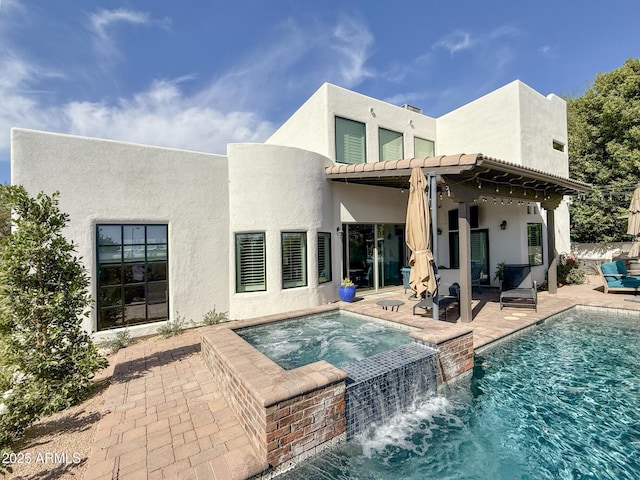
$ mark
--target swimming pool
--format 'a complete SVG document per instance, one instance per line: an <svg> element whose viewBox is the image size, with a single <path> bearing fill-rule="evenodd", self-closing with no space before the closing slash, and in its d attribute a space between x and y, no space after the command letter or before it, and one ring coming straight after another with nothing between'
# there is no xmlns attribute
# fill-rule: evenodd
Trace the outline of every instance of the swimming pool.
<svg viewBox="0 0 640 480"><path fill-rule="evenodd" d="M237 330L237 334L282 367L289 370L321 360L325 360L335 366L340 367L410 342L409 332L415 329L380 320L340 311L324 313Z"/></svg>
<svg viewBox="0 0 640 480"><path fill-rule="evenodd" d="M285 479L416 479L435 478L458 479L554 479L560 478L635 479L640 471L640 324L637 313L629 314L617 310L575 308L536 328L505 342L477 356L472 381L452 386L446 396L436 396L416 404L414 408L337 449L322 454L281 477Z"/></svg>

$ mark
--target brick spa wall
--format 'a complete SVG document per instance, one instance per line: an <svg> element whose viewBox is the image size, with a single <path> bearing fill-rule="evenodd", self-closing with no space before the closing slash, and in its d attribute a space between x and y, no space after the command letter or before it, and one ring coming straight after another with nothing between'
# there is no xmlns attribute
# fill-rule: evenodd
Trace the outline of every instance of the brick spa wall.
<svg viewBox="0 0 640 480"><path fill-rule="evenodd" d="M258 453L273 467L305 454L312 453L326 443L346 436L345 372L322 360L293 370L285 370L251 346L225 324L202 329L202 355L214 378L221 387L231 406ZM244 327L246 322L233 322L234 329Z"/></svg>
<svg viewBox="0 0 640 480"><path fill-rule="evenodd" d="M411 337L417 341L437 350L438 361L436 377L437 377L437 384L441 385L455 378L472 370L474 363L473 330L471 328L456 332L452 336L436 335L427 330L411 333Z"/></svg>
<svg viewBox="0 0 640 480"><path fill-rule="evenodd" d="M318 312L315 308L313 312L296 312L202 328L202 355L215 380L221 387L230 405L253 444L257 453L273 467L300 460L346 438L345 372L323 360L292 370L285 370L237 335L233 330L250 326ZM472 370L474 358L472 329L467 327L435 332L420 322L402 322L423 329L409 334L413 339L438 351L437 384L441 385ZM336 310L335 306L324 310Z"/></svg>

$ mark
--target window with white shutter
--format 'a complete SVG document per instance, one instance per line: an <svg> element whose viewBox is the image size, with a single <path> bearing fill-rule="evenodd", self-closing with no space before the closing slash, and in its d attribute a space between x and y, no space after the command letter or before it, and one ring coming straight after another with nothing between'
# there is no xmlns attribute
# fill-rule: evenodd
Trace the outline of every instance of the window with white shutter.
<svg viewBox="0 0 640 480"><path fill-rule="evenodd" d="M403 137L402 133L380 128L379 131L379 151L380 161L395 160L399 160L404 158L403 141Z"/></svg>
<svg viewBox="0 0 640 480"><path fill-rule="evenodd" d="M266 269L265 246L265 233L237 233L236 236L236 292L240 293L244 292L261 291L266 291Z"/></svg>
<svg viewBox="0 0 640 480"><path fill-rule="evenodd" d="M422 158L431 157L435 155L435 145L433 141L428 140L417 137L414 137L414 158Z"/></svg>
<svg viewBox="0 0 640 480"><path fill-rule="evenodd" d="M306 237L306 232L282 232L282 285L283 289L299 287L307 285Z"/></svg>
<svg viewBox="0 0 640 480"><path fill-rule="evenodd" d="M318 260L318 284L329 282L332 280L331 267L331 233L318 233Z"/></svg>
<svg viewBox="0 0 640 480"><path fill-rule="evenodd" d="M338 117L335 118L336 141L336 161L342 163L353 164L366 162L365 125L364 123L354 121Z"/></svg>

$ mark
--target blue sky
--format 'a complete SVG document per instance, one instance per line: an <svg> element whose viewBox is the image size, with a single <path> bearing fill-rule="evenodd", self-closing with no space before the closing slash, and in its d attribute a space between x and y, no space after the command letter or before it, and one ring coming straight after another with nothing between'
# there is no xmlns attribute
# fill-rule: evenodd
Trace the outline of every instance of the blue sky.
<svg viewBox="0 0 640 480"><path fill-rule="evenodd" d="M407 103L418 106L429 116L439 116L518 78L543 94L579 96L590 86L597 74L619 68L628 57L640 58L640 4L635 0L622 0L609 4L593 1L476 1L276 0L264 1L72 0L0 0L0 182L10 181L10 128L19 127L225 154L227 142L262 142L325 81L400 105Z"/></svg>

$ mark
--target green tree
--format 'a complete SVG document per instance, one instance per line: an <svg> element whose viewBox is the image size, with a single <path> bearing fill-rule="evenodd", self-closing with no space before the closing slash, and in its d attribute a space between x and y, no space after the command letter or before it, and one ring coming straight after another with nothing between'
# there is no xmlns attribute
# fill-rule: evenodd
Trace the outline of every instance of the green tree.
<svg viewBox="0 0 640 480"><path fill-rule="evenodd" d="M576 198L570 208L572 223L571 233L573 241L586 242L604 242L630 240L626 230L626 217L632 190L640 180L640 59L628 59L622 67L611 72L598 74L593 85L580 97L567 99L570 169L570 174L573 178L593 184L597 192L584 198Z"/></svg>
<svg viewBox="0 0 640 480"><path fill-rule="evenodd" d="M11 234L11 212L9 206L2 201L0 201L0 239L7 236ZM0 200L2 197L2 192L9 186L3 183L0 187Z"/></svg>
<svg viewBox="0 0 640 480"><path fill-rule="evenodd" d="M9 207L14 215L15 230L12 235L4 238L0 247L0 395L0 446L6 446L39 417L68 407L84 398L88 392L93 375L107 365L106 360L100 356L90 337L81 327L82 318L88 316L91 298L88 292L89 277L80 260L75 254L75 246L64 237L61 232L69 217L59 210L57 192L50 196L40 193L36 199L30 197L22 186L9 186L2 189L2 204Z"/></svg>

